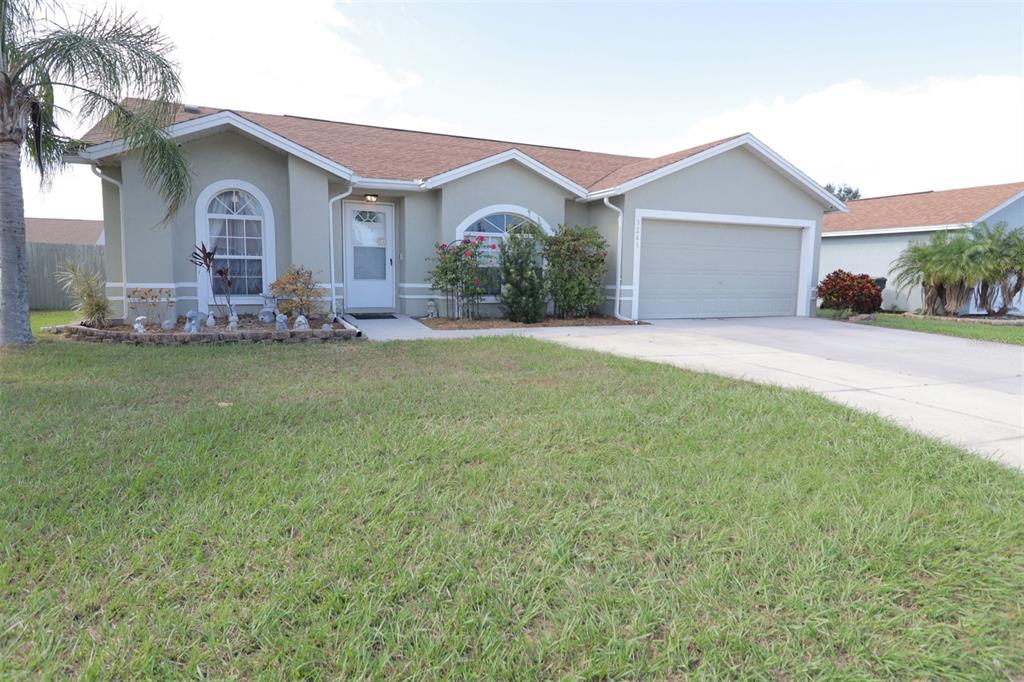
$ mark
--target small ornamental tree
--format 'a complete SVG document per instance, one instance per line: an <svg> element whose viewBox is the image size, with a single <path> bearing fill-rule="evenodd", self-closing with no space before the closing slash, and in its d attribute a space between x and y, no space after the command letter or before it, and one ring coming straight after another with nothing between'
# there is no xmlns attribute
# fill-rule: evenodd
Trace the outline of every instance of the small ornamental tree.
<svg viewBox="0 0 1024 682"><path fill-rule="evenodd" d="M444 292L447 316L452 319L473 319L479 316L479 303L484 293L483 280L484 275L480 261L481 252L485 248L483 236L475 239L466 238L448 243L435 243L435 256L431 259L436 265L430 272L431 289ZM486 248L496 248L493 244Z"/></svg>
<svg viewBox="0 0 1024 682"><path fill-rule="evenodd" d="M545 237L544 255L548 265L548 284L556 315L564 318L587 317L604 302L603 280L607 270L606 260L608 253L608 245L596 227L585 227L560 225L556 233Z"/></svg>
<svg viewBox="0 0 1024 682"><path fill-rule="evenodd" d="M543 319L546 305L546 287L540 251L541 244L540 235L536 228L522 228L511 234L500 244L500 268L502 285L499 299L509 320L516 322L533 323Z"/></svg>
<svg viewBox="0 0 1024 682"><path fill-rule="evenodd" d="M844 270L838 269L826 276L818 286L818 294L822 299L822 308L841 310L849 309L856 313L863 314L875 312L881 308L882 299L881 291L869 275L863 274L855 275Z"/></svg>
<svg viewBox="0 0 1024 682"><path fill-rule="evenodd" d="M270 292L277 300L277 307L280 312L290 317L303 315L308 318L321 313L321 302L326 292L324 288L317 286L312 271L304 266L292 264L285 273L270 285Z"/></svg>

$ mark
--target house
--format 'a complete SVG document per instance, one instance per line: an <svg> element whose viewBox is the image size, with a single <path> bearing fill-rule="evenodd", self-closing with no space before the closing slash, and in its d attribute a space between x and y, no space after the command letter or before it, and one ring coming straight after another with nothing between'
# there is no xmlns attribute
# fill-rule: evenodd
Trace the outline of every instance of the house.
<svg viewBox="0 0 1024 682"><path fill-rule="evenodd" d="M103 246L105 241L104 236L104 222L99 220L63 219L25 217L26 233L26 242L34 243L84 245Z"/></svg>
<svg viewBox="0 0 1024 682"><path fill-rule="evenodd" d="M829 213L825 215L822 235L820 272L822 276L837 269L889 278L890 265L910 243L929 240L936 231L959 230L984 221L991 225L1005 221L1011 229L1024 226L1024 182L937 191L930 191L857 200L848 202L849 213ZM913 310L922 306L920 290L898 291L888 283L883 292L883 309Z"/></svg>
<svg viewBox="0 0 1024 682"><path fill-rule="evenodd" d="M842 203L749 133L734 136L653 159L278 115L189 106L181 108L167 133L185 149L193 170L193 195L168 225L158 228L165 207L140 174L138 154L97 126L85 136L86 146L76 161L91 164L102 179L107 245L106 271L112 299L121 299L128 288L144 286L174 289L179 314L188 308L209 309L212 285L187 259L195 243L214 245L235 276L234 299L247 312L263 302L260 293L292 263L312 269L327 291L328 305L338 312L397 312L424 315L429 300L441 298L428 284L434 244L469 237L497 241L525 220L550 233L560 224L596 225L610 244L606 312L629 318L811 315L822 215L826 208L846 210ZM491 295L485 308L497 311Z"/></svg>

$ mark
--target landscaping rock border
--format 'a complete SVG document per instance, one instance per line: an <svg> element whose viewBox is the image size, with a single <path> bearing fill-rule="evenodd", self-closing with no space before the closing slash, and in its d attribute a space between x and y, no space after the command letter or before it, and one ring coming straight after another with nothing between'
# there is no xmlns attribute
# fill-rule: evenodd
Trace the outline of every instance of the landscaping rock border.
<svg viewBox="0 0 1024 682"><path fill-rule="evenodd" d="M965 323L970 324L980 324L998 326L1024 326L1024 318L1016 319L1006 319L978 317L970 317L940 316L924 315L908 312L903 314L904 317L923 320L938 321L948 321Z"/></svg>
<svg viewBox="0 0 1024 682"><path fill-rule="evenodd" d="M202 331L194 334L182 332L140 333L132 331L100 329L77 324L67 324L59 328L59 332L71 340L112 344L117 343L152 346L169 345L244 343L299 343L345 341L362 338L357 331L347 328L338 328L330 330L287 330L283 331L250 329L235 331L222 330L210 331Z"/></svg>

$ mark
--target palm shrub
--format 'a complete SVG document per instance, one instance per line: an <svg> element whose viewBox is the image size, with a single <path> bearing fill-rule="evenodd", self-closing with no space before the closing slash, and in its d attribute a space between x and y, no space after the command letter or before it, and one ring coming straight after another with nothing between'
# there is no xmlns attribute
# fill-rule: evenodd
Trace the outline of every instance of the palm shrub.
<svg viewBox="0 0 1024 682"><path fill-rule="evenodd" d="M57 124L58 95L66 94L84 122L101 120L110 137L124 139L128 147L137 150L144 180L163 194L167 218L173 215L190 192L190 171L182 151L166 136L165 127L174 120L181 87L176 66L169 57L172 46L156 27L146 25L133 14L109 8L64 10L53 0L0 0L0 345L32 342L28 312L27 263L22 185L22 157L24 152L33 162L44 183L64 166L66 156L80 149L81 142L63 133Z"/></svg>
<svg viewBox="0 0 1024 682"><path fill-rule="evenodd" d="M106 285L103 275L98 271L89 269L74 261L68 260L61 266L56 275L58 281L71 298L73 302L73 308L87 325L98 328L106 326L110 316L110 304L105 292Z"/></svg>
<svg viewBox="0 0 1024 682"><path fill-rule="evenodd" d="M946 232L937 232L926 242L910 244L893 263L891 271L898 289L903 290L921 286L925 313L933 315L955 315L974 299L990 315L1001 315L1007 312L1014 299L1024 288L1024 229L1008 230L1005 223L990 227L983 222L970 229L953 234Z"/></svg>
<svg viewBox="0 0 1024 682"><path fill-rule="evenodd" d="M500 256L500 269L502 284L499 300L502 305L509 320L516 322L533 323L543 319L546 305L546 286L540 251L542 245L541 236L537 228L521 228L502 241L499 248Z"/></svg>
<svg viewBox="0 0 1024 682"><path fill-rule="evenodd" d="M564 318L587 317L604 302L603 280L607 270L608 244L595 227L584 227L559 225L555 234L544 237L544 255L548 268L548 287L555 309L555 314Z"/></svg>

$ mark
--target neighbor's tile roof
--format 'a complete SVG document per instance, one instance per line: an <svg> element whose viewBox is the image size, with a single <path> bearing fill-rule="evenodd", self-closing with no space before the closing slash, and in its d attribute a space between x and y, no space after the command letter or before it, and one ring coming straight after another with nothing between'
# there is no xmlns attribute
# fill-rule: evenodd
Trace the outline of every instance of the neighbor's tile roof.
<svg viewBox="0 0 1024 682"><path fill-rule="evenodd" d="M823 224L823 232L867 230L918 226L971 224L983 215L1024 190L1024 182L1014 183L870 198L846 202L850 213L825 213Z"/></svg>
<svg viewBox="0 0 1024 682"><path fill-rule="evenodd" d="M60 244L91 245L96 244L104 228L103 220L95 220L37 218L25 217L27 242Z"/></svg>
<svg viewBox="0 0 1024 682"><path fill-rule="evenodd" d="M422 180L511 149L517 149L585 188L595 190L609 188L725 142L721 140L653 159L570 149L330 121L286 115L274 115L232 110L236 114L352 170L361 177L406 180ZM217 108L195 107L193 111L179 110L175 122L181 122L224 111ZM82 138L92 145L110 140L109 131L101 122Z"/></svg>

